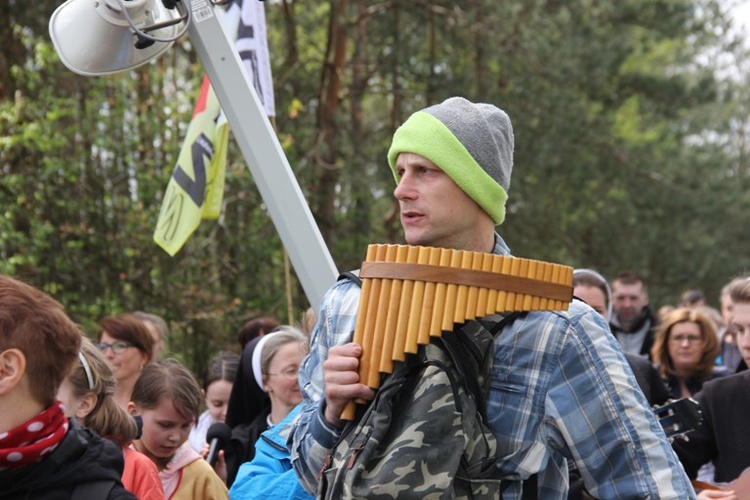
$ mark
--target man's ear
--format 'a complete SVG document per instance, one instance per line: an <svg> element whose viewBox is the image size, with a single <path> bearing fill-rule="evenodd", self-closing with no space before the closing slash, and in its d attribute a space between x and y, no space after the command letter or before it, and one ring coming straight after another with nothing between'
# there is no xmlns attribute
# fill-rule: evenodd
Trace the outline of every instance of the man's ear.
<svg viewBox="0 0 750 500"><path fill-rule="evenodd" d="M136 416L138 413L135 403L134 404L131 400L127 405L127 410L128 414L132 416Z"/></svg>
<svg viewBox="0 0 750 500"><path fill-rule="evenodd" d="M96 406L98 399L97 395L92 393L88 393L80 400L80 404L78 408L75 413L75 417L80 421L84 419L87 415L93 411Z"/></svg>
<svg viewBox="0 0 750 500"><path fill-rule="evenodd" d="M26 360L25 356L19 349L11 348L0 353L0 395L7 394L11 392L20 382L24 377L26 369Z"/></svg>

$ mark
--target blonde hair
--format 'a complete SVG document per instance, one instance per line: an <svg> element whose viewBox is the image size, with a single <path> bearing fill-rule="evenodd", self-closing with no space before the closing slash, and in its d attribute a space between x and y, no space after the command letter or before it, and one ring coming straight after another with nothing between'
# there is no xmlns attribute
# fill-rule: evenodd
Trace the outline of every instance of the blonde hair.
<svg viewBox="0 0 750 500"><path fill-rule="evenodd" d="M729 284L728 293L733 303L745 303L750 302L750 277L746 278L739 278L734 280Z"/></svg>
<svg viewBox="0 0 750 500"><path fill-rule="evenodd" d="M265 382L271 362L281 348L289 344L298 343L300 347L300 352L307 354L307 339L303 333L297 328L289 325L282 325L268 338L267 342L263 345L260 360L260 371Z"/></svg>
<svg viewBox="0 0 750 500"><path fill-rule="evenodd" d="M299 327L300 330L305 336L308 340L310 339L312 332L317 322L317 315L313 307L308 307L302 314L301 321Z"/></svg>
<svg viewBox="0 0 750 500"><path fill-rule="evenodd" d="M94 394L97 400L93 409L84 417L80 419L82 425L117 443L121 448L137 437L137 427L135 421L124 409L117 405L113 397L117 383L107 360L99 349L88 338L83 338L78 363L68 377L75 398L82 398L89 394Z"/></svg>
<svg viewBox="0 0 750 500"><path fill-rule="evenodd" d="M668 346L669 338L672 328L677 324L687 322L696 323L701 331L703 346L701 359L695 369L695 378L701 381L711 379L715 360L721 349L718 340L714 323L705 315L695 309L685 308L677 308L666 316L658 329L651 351L652 360L659 365L658 369L661 376L665 378L676 375L669 353Z"/></svg>

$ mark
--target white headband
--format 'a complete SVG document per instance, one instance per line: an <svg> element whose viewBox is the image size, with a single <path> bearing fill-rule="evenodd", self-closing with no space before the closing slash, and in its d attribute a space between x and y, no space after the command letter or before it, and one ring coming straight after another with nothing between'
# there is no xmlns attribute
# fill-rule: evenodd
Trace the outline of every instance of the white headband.
<svg viewBox="0 0 750 500"><path fill-rule="evenodd" d="M263 347L267 340L279 332L273 332L271 333L265 334L261 337L253 351L251 363L254 377L257 384L263 392L267 392L264 387L261 366L261 356Z"/></svg>
<svg viewBox="0 0 750 500"><path fill-rule="evenodd" d="M92 374L88 363L83 354L80 351L78 354L78 358L85 372L88 383L89 390L94 390L94 384Z"/></svg>

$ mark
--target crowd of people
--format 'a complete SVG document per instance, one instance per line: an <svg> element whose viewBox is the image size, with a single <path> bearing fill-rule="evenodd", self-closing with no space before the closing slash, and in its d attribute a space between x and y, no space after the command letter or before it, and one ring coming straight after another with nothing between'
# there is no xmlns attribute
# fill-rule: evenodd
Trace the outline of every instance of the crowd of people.
<svg viewBox="0 0 750 500"><path fill-rule="evenodd" d="M715 387L733 387L722 394L741 401L742 383L750 356L750 340L741 333L744 317L735 317L734 308L744 311L750 296L743 292L748 286L750 277L732 279L722 290L720 300L722 309L721 314L709 307L700 291L691 290L683 294L681 302L674 306L662 306L658 315L651 313L645 280L636 273L628 272L619 276L627 276L629 288L614 288L625 296L617 308L607 281L600 275L590 270L575 270L574 275L574 295L584 301L610 321L612 331L625 335L640 332L639 323L647 321L651 326L637 342L628 343L631 352L625 354L638 384L652 405L660 405L672 400L695 396L702 410L702 422L688 432L688 439L675 441L674 448L690 478L702 480L697 485L709 486L713 483L728 483L737 478L750 466L750 454L744 452L733 438L727 439L727 429L736 429L730 433L736 437L741 413L734 409L720 415L705 398L715 393ZM733 491L706 490L700 492L699 498L735 498ZM623 322L616 319L621 313L620 307L624 307L623 316L631 318L629 330L617 329ZM649 370L658 372L658 376L650 375L635 365L636 360ZM723 430L717 434L727 440L719 444L714 429L718 424ZM726 472L728 463L732 464L731 472ZM720 407L725 408L729 400L725 400ZM651 347L644 351L643 344ZM634 352L645 352L640 356Z"/></svg>
<svg viewBox="0 0 750 500"><path fill-rule="evenodd" d="M216 352L199 380L184 364L168 357L168 324L160 316L140 311L103 317L91 342L54 299L14 278L0 275L0 498L286 499L335 498L331 491L352 492L351 483L382 472L367 469L364 456L392 466L387 480L368 491L379 498L420 498L438 482L446 485L441 498L469 494L476 498L550 498L743 498L737 491L719 485L737 479L750 464L750 443L743 429L746 391L750 391L750 277L735 278L721 291L721 314L709 307L700 291L687 291L679 304L652 311L645 279L635 272L623 272L609 281L593 269L576 269L573 274L573 299L566 311L533 311L511 316L494 313L456 328L455 332L473 341L479 372L465 372L466 366L443 367L452 384L438 385L433 357L422 365L406 365L400 391L439 403L471 400L486 441L484 449L466 439L460 461L482 449L489 454L476 469L443 470L450 460L425 448L412 463L398 461L405 440L413 447L425 422L402 421L397 412L377 421L388 427L389 449L372 442L342 452L363 413L342 419L343 409L354 399L379 409L375 391L358 378L362 346L353 342L362 283L352 276L340 278L326 294L317 313L307 310L300 326L283 325L267 315L251 320L238 333L239 352ZM454 97L413 114L395 133L388 155L406 243L510 256L510 250L495 229L503 221L513 165L514 136L509 116L496 106ZM703 417L686 439L669 442L652 407L683 398L696 398ZM462 365L448 339L441 347L454 353L440 363ZM227 427L226 438L214 438L213 428ZM363 474L347 477L348 470L360 467ZM334 462L342 456L349 457L340 468Z"/></svg>
<svg viewBox="0 0 750 500"><path fill-rule="evenodd" d="M287 484L295 488L288 497L310 498L296 480L287 455L287 479L275 483L264 480L254 485L255 478L277 476L277 468L264 474L243 472L254 455L270 455L260 467L277 467L281 462L276 448L284 444L280 432L287 427L301 398L296 376L308 343L308 336L295 326L281 325L270 317L259 317L248 322L241 331L242 355L222 350L209 360L201 382L184 364L172 358L160 359L167 350L168 324L159 316L143 312L118 314L101 319L93 342L66 315L61 305L43 293L9 276L0 276L0 356L3 360L0 382L0 498L27 499L63 498L142 499L226 499L236 476L241 498L259 498L258 491L264 488L267 496ZM232 423L232 440L225 444L213 464L207 461L211 425ZM254 441L267 433L277 444L265 449Z"/></svg>

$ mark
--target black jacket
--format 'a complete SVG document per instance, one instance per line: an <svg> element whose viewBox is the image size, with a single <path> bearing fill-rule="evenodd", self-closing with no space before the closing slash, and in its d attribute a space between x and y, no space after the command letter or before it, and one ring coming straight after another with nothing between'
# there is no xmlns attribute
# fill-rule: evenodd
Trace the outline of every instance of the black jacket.
<svg viewBox="0 0 750 500"><path fill-rule="evenodd" d="M259 385L254 376L252 364L253 354L262 337L258 337L247 344L242 353L228 403L227 413L225 422L232 430L231 438L225 450L225 457L227 469L227 485L232 486L241 465L252 460L255 452L255 444L261 433L268 428L266 418L270 412L271 406L269 397Z"/></svg>
<svg viewBox="0 0 750 500"><path fill-rule="evenodd" d="M69 431L58 447L38 464L19 469L0 472L0 499L27 500L64 500L81 498L94 500L95 497L111 500L130 500L136 498L123 487L120 479L124 464L123 453L115 444L102 438L92 430L84 428L71 419ZM90 490L97 481L103 483L104 490ZM109 492L102 495L102 491Z"/></svg>
<svg viewBox="0 0 750 500"><path fill-rule="evenodd" d="M657 370L646 357L628 353L624 353L626 359L633 372L639 386L651 406L664 404L670 397L669 390L659 375Z"/></svg>
<svg viewBox="0 0 750 500"><path fill-rule="evenodd" d="M750 412L750 371L745 371L738 374L709 381L704 384L702 390L694 397L700 404L703 420L696 430L688 434L689 441L678 440L672 444L689 477L695 478L698 470L704 464L713 460L715 467L715 482L729 482L737 478L750 464L750 433L747 429L748 419Z"/></svg>
<svg viewBox="0 0 750 500"><path fill-rule="evenodd" d="M252 422L238 425L232 428L231 437L225 449L225 457L227 472L227 478L226 482L229 487L233 484L241 465L252 460L255 454L255 444L262 432L268 429L267 418L269 412L263 412L255 418Z"/></svg>

